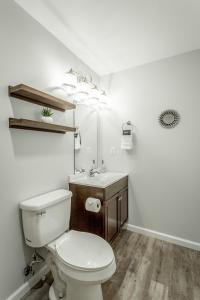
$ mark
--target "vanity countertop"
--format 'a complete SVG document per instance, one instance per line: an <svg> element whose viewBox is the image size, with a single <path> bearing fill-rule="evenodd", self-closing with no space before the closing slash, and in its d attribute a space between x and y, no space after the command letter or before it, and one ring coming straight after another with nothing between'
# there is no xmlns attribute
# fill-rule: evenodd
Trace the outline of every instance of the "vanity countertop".
<svg viewBox="0 0 200 300"><path fill-rule="evenodd" d="M111 172L107 172L105 173L97 174L93 177L90 177L86 174L80 174L70 175L69 178L69 183L70 183L87 186L91 186L101 188L105 188L118 181L123 178L128 176L128 174L126 173Z"/></svg>

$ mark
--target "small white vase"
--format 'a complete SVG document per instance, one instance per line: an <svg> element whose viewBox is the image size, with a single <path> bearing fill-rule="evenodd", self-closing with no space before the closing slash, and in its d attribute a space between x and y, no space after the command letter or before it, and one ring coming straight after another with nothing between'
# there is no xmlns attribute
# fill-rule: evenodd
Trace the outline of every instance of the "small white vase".
<svg viewBox="0 0 200 300"><path fill-rule="evenodd" d="M49 123L53 123L53 118L51 117L42 116L41 118L42 122Z"/></svg>

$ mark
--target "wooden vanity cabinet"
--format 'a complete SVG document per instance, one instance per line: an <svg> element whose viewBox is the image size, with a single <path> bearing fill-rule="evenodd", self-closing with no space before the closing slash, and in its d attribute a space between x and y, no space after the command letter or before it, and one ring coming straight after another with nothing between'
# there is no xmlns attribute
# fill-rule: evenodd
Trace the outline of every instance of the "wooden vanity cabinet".
<svg viewBox="0 0 200 300"><path fill-rule="evenodd" d="M108 241L108 242L112 242L117 235L120 231L123 225L128 217L128 176L127 176L105 188L101 188L81 185L73 183L69 183L69 188L73 193L71 205L71 213L70 228L76 230L84 231L96 234L102 237ZM101 209L99 213L90 212L85 210L85 202L88 197L92 197L100 199L101 203Z"/></svg>

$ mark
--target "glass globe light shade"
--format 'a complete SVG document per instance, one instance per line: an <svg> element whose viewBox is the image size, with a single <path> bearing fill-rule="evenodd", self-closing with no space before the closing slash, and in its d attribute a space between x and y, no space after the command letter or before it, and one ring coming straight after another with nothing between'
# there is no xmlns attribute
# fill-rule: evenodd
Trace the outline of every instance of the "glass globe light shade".
<svg viewBox="0 0 200 300"><path fill-rule="evenodd" d="M63 87L64 87L66 92L69 94L74 94L76 92L77 86L77 76L75 72L71 69L70 70L70 71L65 74L64 78Z"/></svg>
<svg viewBox="0 0 200 300"><path fill-rule="evenodd" d="M85 77L81 77L83 78L80 78L77 86L77 92L75 96L75 100L79 103L83 103L88 99L90 88L90 86Z"/></svg>
<svg viewBox="0 0 200 300"><path fill-rule="evenodd" d="M89 97L91 100L98 101L100 97L100 93L97 87L98 86L94 86L91 90L90 93L90 97Z"/></svg>
<svg viewBox="0 0 200 300"><path fill-rule="evenodd" d="M104 104L107 104L108 102L108 96L107 96L105 91L103 91L100 96L100 102Z"/></svg>
<svg viewBox="0 0 200 300"><path fill-rule="evenodd" d="M76 93L76 87L73 87L67 84L63 84L63 88L64 88L66 93L70 95L72 95Z"/></svg>
<svg viewBox="0 0 200 300"><path fill-rule="evenodd" d="M86 101L88 98L88 94L84 92L79 92L74 95L74 100L78 102L78 103L82 103Z"/></svg>
<svg viewBox="0 0 200 300"><path fill-rule="evenodd" d="M83 81L81 80L78 84L77 88L77 92L79 93L83 93L87 95L89 95L90 90L90 86L88 82L87 81Z"/></svg>

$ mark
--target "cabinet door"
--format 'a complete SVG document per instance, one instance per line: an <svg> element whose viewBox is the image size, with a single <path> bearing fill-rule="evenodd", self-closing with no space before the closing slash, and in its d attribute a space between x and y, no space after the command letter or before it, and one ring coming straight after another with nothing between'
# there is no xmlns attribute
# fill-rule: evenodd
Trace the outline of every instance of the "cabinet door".
<svg viewBox="0 0 200 300"><path fill-rule="evenodd" d="M123 226L123 225L128 218L128 189L126 189L121 192L120 192L118 203L119 201L118 205L118 209L119 225L120 227Z"/></svg>
<svg viewBox="0 0 200 300"><path fill-rule="evenodd" d="M70 190L71 190L73 194L71 204L71 214L70 229L71 229L93 233L105 238L104 214L103 197L103 189L92 187L85 186L74 184L70 184ZM86 211L85 206L85 202L88 197L92 197L97 198L101 200L102 205L101 209L99 213L89 212L91 211Z"/></svg>
<svg viewBox="0 0 200 300"><path fill-rule="evenodd" d="M105 225L106 231L106 239L108 242L112 241L112 240L118 232L118 195L115 196L105 202L106 208L105 215L105 219L106 227Z"/></svg>

